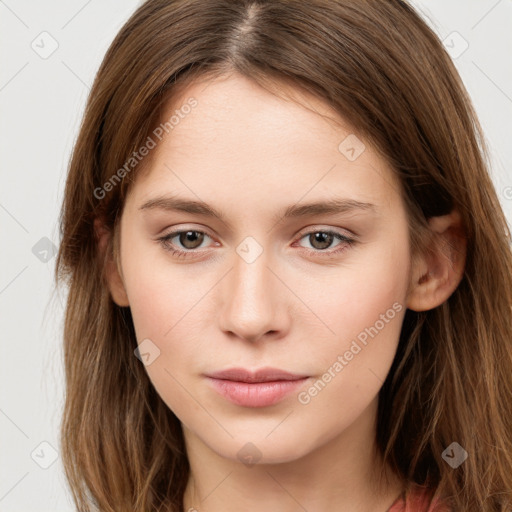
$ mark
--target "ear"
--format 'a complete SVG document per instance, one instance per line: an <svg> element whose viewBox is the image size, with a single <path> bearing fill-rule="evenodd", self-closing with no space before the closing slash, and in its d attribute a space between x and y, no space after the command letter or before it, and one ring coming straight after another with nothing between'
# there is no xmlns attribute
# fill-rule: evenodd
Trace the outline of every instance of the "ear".
<svg viewBox="0 0 512 512"><path fill-rule="evenodd" d="M114 258L113 249L113 242L110 230L106 228L104 222L99 218L94 219L94 226L100 257L105 263L104 273L113 301L119 306L124 307L129 306L129 302L121 272L118 268L117 263Z"/></svg>
<svg viewBox="0 0 512 512"><path fill-rule="evenodd" d="M427 252L415 258L412 266L411 279L407 304L408 308L415 311L426 311L434 308L445 302L456 289L463 277L466 259L467 243L460 215L455 209L448 215L430 218L429 224L433 237L433 246L429 248Z"/></svg>

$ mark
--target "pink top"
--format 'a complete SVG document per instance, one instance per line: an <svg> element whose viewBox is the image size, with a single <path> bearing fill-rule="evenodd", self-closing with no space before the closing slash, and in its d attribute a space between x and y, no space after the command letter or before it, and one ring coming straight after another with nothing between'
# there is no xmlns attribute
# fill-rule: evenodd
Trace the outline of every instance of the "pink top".
<svg viewBox="0 0 512 512"><path fill-rule="evenodd" d="M450 512L450 508L446 504L439 500L434 500L433 505L428 508L429 498L433 491L426 488L415 485L407 497L406 501L403 494L394 502L387 512Z"/></svg>

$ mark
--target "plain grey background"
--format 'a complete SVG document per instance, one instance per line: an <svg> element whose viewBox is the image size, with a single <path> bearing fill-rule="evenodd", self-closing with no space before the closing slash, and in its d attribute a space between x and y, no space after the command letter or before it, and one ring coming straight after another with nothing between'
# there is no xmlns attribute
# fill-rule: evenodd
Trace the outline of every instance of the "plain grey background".
<svg viewBox="0 0 512 512"><path fill-rule="evenodd" d="M0 431L1 435L0 484L0 512L70 511L74 509L64 477L59 452L59 429L63 399L63 378L61 340L65 289L52 297L53 283L54 249L59 245L58 218L67 165L93 77L112 39L140 2L105 0L46 1L0 0L0 111L1 170L0 215L2 238L0 257L0 294L2 345L0 364ZM448 48L473 100L492 153L492 177L510 225L512 218L512 59L512 0L416 0L412 3L418 7Z"/></svg>

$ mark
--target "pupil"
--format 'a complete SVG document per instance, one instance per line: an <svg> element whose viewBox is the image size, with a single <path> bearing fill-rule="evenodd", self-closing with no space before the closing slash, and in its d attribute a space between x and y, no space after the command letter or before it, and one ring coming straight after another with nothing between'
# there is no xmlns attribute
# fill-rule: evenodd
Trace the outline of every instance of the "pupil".
<svg viewBox="0 0 512 512"><path fill-rule="evenodd" d="M195 231L188 231L183 233L182 233L180 237L180 241L185 248L193 249L202 244L203 235ZM199 243L196 242L199 240Z"/></svg>
<svg viewBox="0 0 512 512"><path fill-rule="evenodd" d="M324 249L330 246L332 242L333 235L332 235L328 233L315 233L311 236L313 236L314 244L312 241L312 246L318 249ZM320 247L316 246L317 243L319 243Z"/></svg>

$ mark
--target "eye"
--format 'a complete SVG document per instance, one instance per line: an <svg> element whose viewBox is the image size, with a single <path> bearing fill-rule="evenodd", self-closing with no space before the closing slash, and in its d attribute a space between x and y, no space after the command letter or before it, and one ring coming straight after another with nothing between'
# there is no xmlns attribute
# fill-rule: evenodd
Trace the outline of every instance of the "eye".
<svg viewBox="0 0 512 512"><path fill-rule="evenodd" d="M194 250L200 248L205 239L205 237L210 238L205 232L194 230L181 230L172 232L158 239L164 248L164 249L179 257L187 257L189 253L193 253ZM178 239L174 243L173 239Z"/></svg>
<svg viewBox="0 0 512 512"><path fill-rule="evenodd" d="M356 240L338 232L329 230L316 230L303 234L300 240L306 239L312 247L312 249L305 247L311 254L316 254L324 252L329 255L338 254L346 249L356 241ZM333 247L337 247L337 249L328 251L326 250L336 241L340 242ZM300 247L304 247L301 243Z"/></svg>

